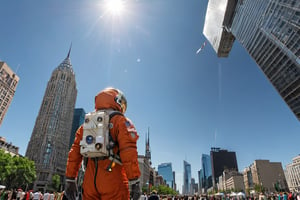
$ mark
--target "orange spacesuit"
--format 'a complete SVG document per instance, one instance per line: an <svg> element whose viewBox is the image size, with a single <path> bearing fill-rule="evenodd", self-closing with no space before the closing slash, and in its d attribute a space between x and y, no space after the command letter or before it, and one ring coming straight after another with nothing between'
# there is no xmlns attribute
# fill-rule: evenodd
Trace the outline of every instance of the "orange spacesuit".
<svg viewBox="0 0 300 200"><path fill-rule="evenodd" d="M134 184L139 183L140 172L138 163L137 142L139 136L132 122L123 115L127 108L127 103L125 97L119 90L112 88L106 88L95 97L95 109L98 110L112 109L121 112L122 114L114 115L110 121L110 133L113 140L117 144L113 149L114 154L120 156L122 165L116 163L107 158L93 159L95 158L88 158L86 169L82 186L83 190L82 194L84 200L96 200L94 199L108 200L112 199L117 200L128 200L130 197L128 183L134 182ZM77 176L83 157L80 152L80 142L83 136L83 125L76 131L76 137L69 153L66 170L66 181L72 182ZM71 189L74 185L66 189L68 199L73 199L70 194L74 191Z"/></svg>

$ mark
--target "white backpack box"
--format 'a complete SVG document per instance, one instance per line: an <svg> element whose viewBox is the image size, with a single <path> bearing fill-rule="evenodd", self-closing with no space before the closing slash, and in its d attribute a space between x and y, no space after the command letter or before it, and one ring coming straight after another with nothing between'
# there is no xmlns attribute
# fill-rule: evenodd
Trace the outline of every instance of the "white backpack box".
<svg viewBox="0 0 300 200"><path fill-rule="evenodd" d="M81 141L80 142L80 153L85 157L107 157L110 155L109 152L109 146L108 146L110 141L109 128L110 113L104 110L100 110L98 111L90 112L85 115L85 120L83 126L83 137Z"/></svg>

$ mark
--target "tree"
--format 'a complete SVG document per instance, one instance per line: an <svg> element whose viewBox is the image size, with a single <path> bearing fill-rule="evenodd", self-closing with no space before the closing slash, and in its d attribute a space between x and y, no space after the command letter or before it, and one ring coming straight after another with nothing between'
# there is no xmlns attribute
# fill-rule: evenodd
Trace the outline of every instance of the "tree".
<svg viewBox="0 0 300 200"><path fill-rule="evenodd" d="M171 194L171 195L175 195L178 193L171 188L167 186L163 185L159 185L157 186L153 186L151 189L151 191L155 190L159 193L158 194L166 195Z"/></svg>
<svg viewBox="0 0 300 200"><path fill-rule="evenodd" d="M259 192L264 192L265 190L265 189L262 184L256 184L255 183L254 188L255 191L261 193Z"/></svg>
<svg viewBox="0 0 300 200"><path fill-rule="evenodd" d="M52 186L55 191L58 191L59 190L60 182L60 176L56 174L54 176L53 174L52 181Z"/></svg>
<svg viewBox="0 0 300 200"><path fill-rule="evenodd" d="M1 182L9 188L21 188L26 189L26 186L31 183L36 179L36 171L34 162L25 157L15 156L11 156L10 154L6 153L2 150L0 150L0 165Z"/></svg>
<svg viewBox="0 0 300 200"><path fill-rule="evenodd" d="M6 177L10 175L8 174L11 174L12 169L12 165L14 164L12 164L13 160L12 162L12 157L11 155L4 152L4 150L0 150L0 184L5 184Z"/></svg>
<svg viewBox="0 0 300 200"><path fill-rule="evenodd" d="M148 187L147 186L143 186L142 189L142 193L148 193Z"/></svg>

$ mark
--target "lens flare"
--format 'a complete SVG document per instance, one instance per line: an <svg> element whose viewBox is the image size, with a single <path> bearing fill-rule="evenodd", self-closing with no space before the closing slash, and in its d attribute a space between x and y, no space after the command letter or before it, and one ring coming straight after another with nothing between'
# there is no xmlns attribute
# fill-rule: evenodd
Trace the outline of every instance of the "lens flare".
<svg viewBox="0 0 300 200"><path fill-rule="evenodd" d="M124 4L123 0L107 0L106 5L107 10L113 15L121 15L124 9Z"/></svg>

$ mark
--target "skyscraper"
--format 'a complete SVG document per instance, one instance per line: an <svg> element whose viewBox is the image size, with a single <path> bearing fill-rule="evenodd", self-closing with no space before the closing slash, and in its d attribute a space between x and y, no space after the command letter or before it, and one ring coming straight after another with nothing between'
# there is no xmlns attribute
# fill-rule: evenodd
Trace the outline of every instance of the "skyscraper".
<svg viewBox="0 0 300 200"><path fill-rule="evenodd" d="M202 165L202 171L203 178L201 190L202 188L205 193L206 193L208 188L212 187L212 172L211 159L210 155L204 154L202 154L202 159L201 157Z"/></svg>
<svg viewBox="0 0 300 200"><path fill-rule="evenodd" d="M203 169L200 169L198 172L198 184L199 192L201 195L204 191L203 187L204 189L204 176Z"/></svg>
<svg viewBox="0 0 300 200"><path fill-rule="evenodd" d="M163 163L158 165L158 174L162 176L168 186L173 189L174 187L174 183L172 167L172 163Z"/></svg>
<svg viewBox="0 0 300 200"><path fill-rule="evenodd" d="M241 45L245 48L276 89L283 99L300 121L300 27L300 0L294 0L209 0L207 10L203 32L206 37L212 45L219 57L227 57L232 47L234 41L237 39Z"/></svg>
<svg viewBox="0 0 300 200"><path fill-rule="evenodd" d="M69 148L69 143L72 126L73 116L77 94L75 76L70 59L70 55L71 47L67 56L59 66L53 71L50 79L48 82L47 86L39 112L33 130L27 149L26 154L27 157L35 162L37 173L37 177L33 187L34 190L46 190L52 183L52 179L53 175L59 175L61 178L61 182L63 182L68 154Z"/></svg>
<svg viewBox="0 0 300 200"><path fill-rule="evenodd" d="M10 68L5 62L0 61L0 127L2 123L5 115L11 103L14 96L19 79L19 78Z"/></svg>
<svg viewBox="0 0 300 200"><path fill-rule="evenodd" d="M85 114L86 114L83 108L76 108L74 111L73 121L72 126L71 134L70 136L69 149L70 149L74 141L76 132L79 127L84 123L85 118Z"/></svg>
<svg viewBox="0 0 300 200"><path fill-rule="evenodd" d="M184 166L183 170L184 168L183 177L183 183L182 194L190 195L192 190L191 189L191 165L186 161L184 161L184 165L183 168Z"/></svg>
<svg viewBox="0 0 300 200"><path fill-rule="evenodd" d="M230 152L226 150L223 150L219 148L216 148L212 147L210 153L211 160L212 174L212 179L213 187L216 188L216 186L219 180L219 178L223 173L223 171L227 169L231 170L238 171L238 167L237 163L236 154L235 152Z"/></svg>

